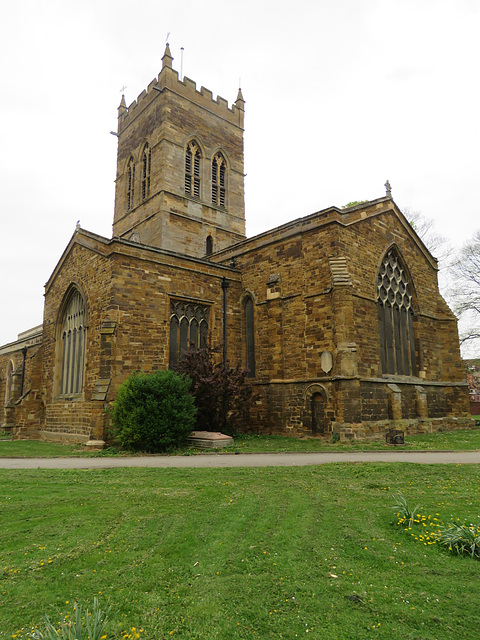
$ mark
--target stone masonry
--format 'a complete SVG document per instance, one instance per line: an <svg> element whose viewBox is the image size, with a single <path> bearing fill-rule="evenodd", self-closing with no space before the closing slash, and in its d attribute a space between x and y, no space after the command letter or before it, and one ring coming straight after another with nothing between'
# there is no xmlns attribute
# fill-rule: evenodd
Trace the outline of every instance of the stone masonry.
<svg viewBox="0 0 480 640"><path fill-rule="evenodd" d="M134 370L152 371L169 367L177 346L206 338L211 345L221 346L226 325L228 361L251 367L258 397L244 430L291 435L383 438L392 427L412 433L470 426L468 391L460 358L456 319L438 292L437 263L391 198L390 189L385 197L343 209L331 207L251 238L245 238L243 151L244 100L240 90L233 105L176 74L168 44L159 75L130 107L123 98L118 111L118 154L113 236L110 240L78 227L45 286L44 324L0 349L0 396L3 400L3 426L16 436L75 441L104 441L107 437L107 408L122 381ZM226 283L226 314L223 297Z"/></svg>

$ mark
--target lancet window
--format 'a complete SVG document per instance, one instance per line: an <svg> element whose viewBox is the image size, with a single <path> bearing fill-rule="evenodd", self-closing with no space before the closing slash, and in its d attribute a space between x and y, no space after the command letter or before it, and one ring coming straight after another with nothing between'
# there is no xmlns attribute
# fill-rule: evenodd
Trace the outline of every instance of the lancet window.
<svg viewBox="0 0 480 640"><path fill-rule="evenodd" d="M13 383L13 378L14 366L12 360L9 360L8 365L7 363L6 378L5 403L5 404L9 403L12 399Z"/></svg>
<svg viewBox="0 0 480 640"><path fill-rule="evenodd" d="M194 302L177 301L171 300L170 305L170 338L169 359L170 367L174 367L178 364L181 354L188 349L193 349L206 348L207 344L209 313L210 309L208 305Z"/></svg>
<svg viewBox="0 0 480 640"><path fill-rule="evenodd" d="M61 379L61 395L68 395L81 393L83 387L85 355L86 329L86 313L84 299L78 290L74 289L71 293L64 312L60 335L62 348Z"/></svg>
<svg viewBox="0 0 480 640"><path fill-rule="evenodd" d="M254 377L255 375L255 344L254 321L254 306L251 296L247 296L244 303L245 330L246 346L246 365L249 372L249 376Z"/></svg>
<svg viewBox="0 0 480 640"><path fill-rule="evenodd" d="M151 162L151 149L148 143L146 143L143 149L142 156L142 176L141 187L142 201L149 197L150 193L150 184Z"/></svg>
<svg viewBox="0 0 480 640"><path fill-rule="evenodd" d="M212 163L212 204L216 205L223 208L226 206L226 162L224 157L221 153L217 153L214 157Z"/></svg>
<svg viewBox="0 0 480 640"><path fill-rule="evenodd" d="M208 235L206 239L206 241L205 252L207 256L212 254L213 252L213 239L211 235Z"/></svg>
<svg viewBox="0 0 480 640"><path fill-rule="evenodd" d="M191 141L187 146L185 157L185 193L196 198L200 198L200 182L201 178L200 173L200 169L201 155L199 146L195 141Z"/></svg>
<svg viewBox="0 0 480 640"><path fill-rule="evenodd" d="M380 350L382 372L386 374L403 375L417 375L413 320L413 310L411 288L406 271L396 251L393 247L384 255L377 279L377 305L379 324Z"/></svg>
<svg viewBox="0 0 480 640"><path fill-rule="evenodd" d="M128 162L127 169L127 210L131 210L134 205L134 198L135 176L135 166L133 158L130 158Z"/></svg>

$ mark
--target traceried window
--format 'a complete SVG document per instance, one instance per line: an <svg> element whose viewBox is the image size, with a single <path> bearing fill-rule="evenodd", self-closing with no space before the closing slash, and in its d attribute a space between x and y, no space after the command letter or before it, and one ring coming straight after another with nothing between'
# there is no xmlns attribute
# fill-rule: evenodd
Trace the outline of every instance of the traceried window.
<svg viewBox="0 0 480 640"><path fill-rule="evenodd" d="M171 300L170 305L170 337L169 360L170 367L174 367L178 364L181 354L189 349L207 348L207 342L209 314L210 309L208 305L193 302L177 301Z"/></svg>
<svg viewBox="0 0 480 640"><path fill-rule="evenodd" d="M185 157L185 193L196 198L200 198L200 167L201 155L199 146L195 141L191 141L187 146Z"/></svg>
<svg viewBox="0 0 480 640"><path fill-rule="evenodd" d="M149 197L150 193L150 184L151 162L151 149L148 143L146 143L143 149L142 156L142 174L141 187L142 201Z"/></svg>
<svg viewBox="0 0 480 640"><path fill-rule="evenodd" d="M127 169L127 210L131 210L134 205L134 198L135 176L135 166L133 158L130 158L128 162Z"/></svg>
<svg viewBox="0 0 480 640"><path fill-rule="evenodd" d="M61 379L61 395L68 395L81 393L83 386L85 352L86 332L86 315L85 304L82 296L77 289L72 289L64 312L60 336L62 346Z"/></svg>
<svg viewBox="0 0 480 640"><path fill-rule="evenodd" d="M212 204L216 205L223 208L226 206L226 162L224 157L221 153L217 153L214 157L212 163Z"/></svg>
<svg viewBox="0 0 480 640"><path fill-rule="evenodd" d="M407 375L417 375L413 322L413 313L411 289L405 269L394 248L391 248L384 257L377 278L377 304L379 324L380 349L382 372L386 374Z"/></svg>
<svg viewBox="0 0 480 640"><path fill-rule="evenodd" d="M254 322L254 307L252 298L249 295L245 300L244 304L245 324L246 352L246 365L249 372L249 376L254 377L255 375L255 355Z"/></svg>

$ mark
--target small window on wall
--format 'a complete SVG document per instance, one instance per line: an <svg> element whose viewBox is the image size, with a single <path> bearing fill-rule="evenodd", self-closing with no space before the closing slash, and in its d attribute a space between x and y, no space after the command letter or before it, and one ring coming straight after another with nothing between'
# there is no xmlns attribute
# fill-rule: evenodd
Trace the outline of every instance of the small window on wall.
<svg viewBox="0 0 480 640"><path fill-rule="evenodd" d="M220 207L225 208L226 204L226 162L224 157L221 153L217 153L213 159L212 164L212 203Z"/></svg>
<svg viewBox="0 0 480 640"><path fill-rule="evenodd" d="M187 146L185 157L185 193L196 198L200 198L200 165L201 155L199 146L195 141L191 141Z"/></svg>
<svg viewBox="0 0 480 640"><path fill-rule="evenodd" d="M379 324L380 352L382 372L386 374L416 376L417 372L414 337L412 295L411 288L405 268L394 248L391 248L384 257L377 278L377 305Z"/></svg>
<svg viewBox="0 0 480 640"><path fill-rule="evenodd" d="M244 304L245 326L246 348L246 362L247 368L251 377L255 377L255 344L254 321L254 307L252 298L249 295L245 300Z"/></svg>
<svg viewBox="0 0 480 640"><path fill-rule="evenodd" d="M189 349L207 348L207 344L209 313L210 309L209 306L193 302L177 301L172 300L170 304L170 335L169 358L169 365L172 369L177 365L182 353Z"/></svg>
<svg viewBox="0 0 480 640"><path fill-rule="evenodd" d="M150 184L151 162L151 149L147 142L143 148L142 157L142 179L141 183L142 201L149 197L150 193Z"/></svg>
<svg viewBox="0 0 480 640"><path fill-rule="evenodd" d="M134 205L134 197L135 175L135 166L133 158L130 158L128 162L127 169L127 210L131 210Z"/></svg>
<svg viewBox="0 0 480 640"><path fill-rule="evenodd" d="M85 304L82 296L77 289L72 289L64 311L60 334L62 355L61 364L61 395L81 394L83 387L85 355L86 331L86 317Z"/></svg>
<svg viewBox="0 0 480 640"><path fill-rule="evenodd" d="M213 252L213 239L211 235L208 235L206 239L206 248L205 252L207 256L211 255Z"/></svg>

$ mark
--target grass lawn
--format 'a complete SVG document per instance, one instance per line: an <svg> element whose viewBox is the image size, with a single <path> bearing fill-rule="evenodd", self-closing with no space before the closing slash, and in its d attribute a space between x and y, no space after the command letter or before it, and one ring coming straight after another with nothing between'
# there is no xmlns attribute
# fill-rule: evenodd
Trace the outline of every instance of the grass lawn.
<svg viewBox="0 0 480 640"><path fill-rule="evenodd" d="M234 453L273 452L352 451L393 449L383 442L333 443L327 440L294 438L279 436L240 435L236 437L234 445L224 451ZM101 453L88 451L81 445L71 445L33 441L12 441L10 437L0 437L0 457L52 457L73 456L116 455L111 449ZM407 436L401 450L471 450L480 449L480 428L475 428L471 430L458 430L453 432ZM203 453L189 448L181 448L172 453L178 455L196 453Z"/></svg>
<svg viewBox="0 0 480 640"><path fill-rule="evenodd" d="M401 489L412 506L421 503L423 515L449 522L451 517L475 523L480 512L479 466L388 464L359 463L300 468L228 469L128 469L122 470L0 471L0 638L26 638L30 626L40 622L44 612L71 613L74 601L91 606L94 596L113 605L112 625L108 639L135 638L158 640L169 638L195 639L314 638L324 640L402 639L447 640L479 637L479 563L417 540L395 523L391 494Z"/></svg>

